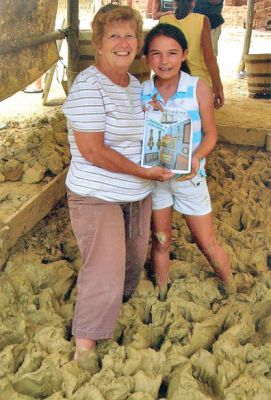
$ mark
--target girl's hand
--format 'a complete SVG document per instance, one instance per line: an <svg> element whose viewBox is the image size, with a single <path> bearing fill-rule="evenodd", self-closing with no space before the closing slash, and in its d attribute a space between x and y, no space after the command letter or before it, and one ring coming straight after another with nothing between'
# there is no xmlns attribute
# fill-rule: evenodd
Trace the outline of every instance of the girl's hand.
<svg viewBox="0 0 271 400"><path fill-rule="evenodd" d="M152 100L149 102L147 106L151 105L150 106L155 110L158 110L162 112L163 112L163 107L161 103L157 100L157 93L152 96Z"/></svg>
<svg viewBox="0 0 271 400"><path fill-rule="evenodd" d="M184 181L192 179L197 173L198 170L200 166L200 158L195 155L192 156L191 166L191 170L190 174L184 175L183 175L179 178L176 179L176 181Z"/></svg>
<svg viewBox="0 0 271 400"><path fill-rule="evenodd" d="M146 169L147 174L146 178L152 180L163 182L173 177L175 175L169 170L158 166L154 166Z"/></svg>

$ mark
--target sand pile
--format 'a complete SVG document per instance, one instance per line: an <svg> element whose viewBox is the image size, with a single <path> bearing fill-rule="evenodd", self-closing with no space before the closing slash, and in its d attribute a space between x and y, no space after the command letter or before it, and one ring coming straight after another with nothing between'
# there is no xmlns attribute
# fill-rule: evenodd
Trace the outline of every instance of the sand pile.
<svg viewBox="0 0 271 400"><path fill-rule="evenodd" d="M21 122L10 122L5 129L1 130L0 141L0 182L14 181L21 181L24 183L36 183L40 182L47 176L53 176L59 174L69 163L70 157L66 131L66 124L62 113L55 113L52 118L44 117L39 119Z"/></svg>
<svg viewBox="0 0 271 400"><path fill-rule="evenodd" d="M70 226L67 207L65 200L29 234L22 238L13 249L0 279L0 399L24 400L29 399L119 400L190 399L196 400L219 399L234 400L255 399L266 400L271 398L271 267L270 197L271 181L271 161L268 153L253 149L238 148L219 145L210 158L210 169L209 185L213 202L215 224L220 241L229 253L232 262L237 290L236 295L228 297L220 283L197 248L182 218L174 215L174 237L171 249L171 265L169 289L165 300L161 301L157 290L144 274L135 294L122 306L113 340L99 342L96 352L85 354L78 365L71 360L74 349L74 341L70 333L73 308L76 292L75 284L80 262L80 258Z"/></svg>

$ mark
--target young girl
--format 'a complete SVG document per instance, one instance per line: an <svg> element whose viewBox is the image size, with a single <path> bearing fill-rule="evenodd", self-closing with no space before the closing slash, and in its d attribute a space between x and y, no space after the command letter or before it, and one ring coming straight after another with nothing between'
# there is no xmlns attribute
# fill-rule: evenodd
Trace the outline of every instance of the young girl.
<svg viewBox="0 0 271 400"><path fill-rule="evenodd" d="M213 230L210 198L206 182L204 166L206 156L214 149L217 139L217 134L214 116L213 102L211 90L205 82L196 77L191 76L185 61L188 51L185 36L178 28L169 24L157 24L146 36L143 52L147 57L154 74L152 79L143 83L142 100L144 108L151 104L155 108L160 108L164 106L181 108L189 114L192 120L193 132L193 139L192 172L180 179L172 178L168 181L163 183L156 182L153 192L152 237L152 262L153 272L162 293L166 291L169 269L169 251L172 232L172 208L183 214L187 224L199 248L208 260L213 269L224 283L229 293L233 291L230 264L227 254L218 243Z"/></svg>

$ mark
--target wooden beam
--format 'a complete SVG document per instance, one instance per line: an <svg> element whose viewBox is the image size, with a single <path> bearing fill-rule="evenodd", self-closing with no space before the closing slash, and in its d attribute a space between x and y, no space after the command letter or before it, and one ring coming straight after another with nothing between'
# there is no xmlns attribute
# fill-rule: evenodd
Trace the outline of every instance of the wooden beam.
<svg viewBox="0 0 271 400"><path fill-rule="evenodd" d="M218 122L217 126L218 134L218 142L232 144L248 146L252 146L264 149L267 149L267 136L269 133L268 129L259 128L238 127L230 125L224 125Z"/></svg>
<svg viewBox="0 0 271 400"><path fill-rule="evenodd" d="M252 32L254 15L254 0L248 0L247 3L247 12L246 29L243 47L243 49L240 61L237 72L243 72L245 69L245 63L244 59L245 57L249 52L250 45Z"/></svg>
<svg viewBox="0 0 271 400"><path fill-rule="evenodd" d="M45 77L45 81L42 98L42 105L46 106L49 93L53 79L54 73L56 69L57 63L55 63L46 74ZM61 39L61 40L57 42L57 48L59 54L62 46L63 39ZM62 22L61 29L63 29L66 24L66 18L64 18Z"/></svg>
<svg viewBox="0 0 271 400"><path fill-rule="evenodd" d="M67 17L68 33L67 37L68 47L68 66L67 70L68 86L68 90L69 90L73 82L79 71L78 66L79 54L78 50L79 38L79 0L67 0Z"/></svg>
<svg viewBox="0 0 271 400"><path fill-rule="evenodd" d="M42 36L39 36L22 39L15 39L7 41L0 41L0 55L8 53L17 51L24 48L30 47L34 47L38 45L47 43L65 38L66 34L66 30L58 30Z"/></svg>
<svg viewBox="0 0 271 400"><path fill-rule="evenodd" d="M6 219L0 227L0 268L5 262L8 254L8 250L15 244L20 237L29 231L42 219L48 214L51 210L66 194L66 190L65 181L67 172L67 168L63 171L51 181L36 195L30 199L17 211Z"/></svg>

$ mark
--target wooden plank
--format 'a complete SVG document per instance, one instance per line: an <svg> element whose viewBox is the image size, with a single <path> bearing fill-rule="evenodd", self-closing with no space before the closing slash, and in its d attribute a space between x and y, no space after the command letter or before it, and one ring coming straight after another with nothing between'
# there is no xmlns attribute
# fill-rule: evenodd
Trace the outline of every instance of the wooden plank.
<svg viewBox="0 0 271 400"><path fill-rule="evenodd" d="M42 219L46 216L57 203L65 196L66 192L65 180L68 168L67 168L51 181L36 195L30 199L16 212L3 221L3 225L0 228L0 268L6 260L8 251L17 241L20 237L29 231Z"/></svg>
<svg viewBox="0 0 271 400"><path fill-rule="evenodd" d="M229 125L217 124L218 136L218 141L224 143L253 146L261 148L265 148L266 144L266 137L271 132L266 129L261 129L245 127L238 127Z"/></svg>

